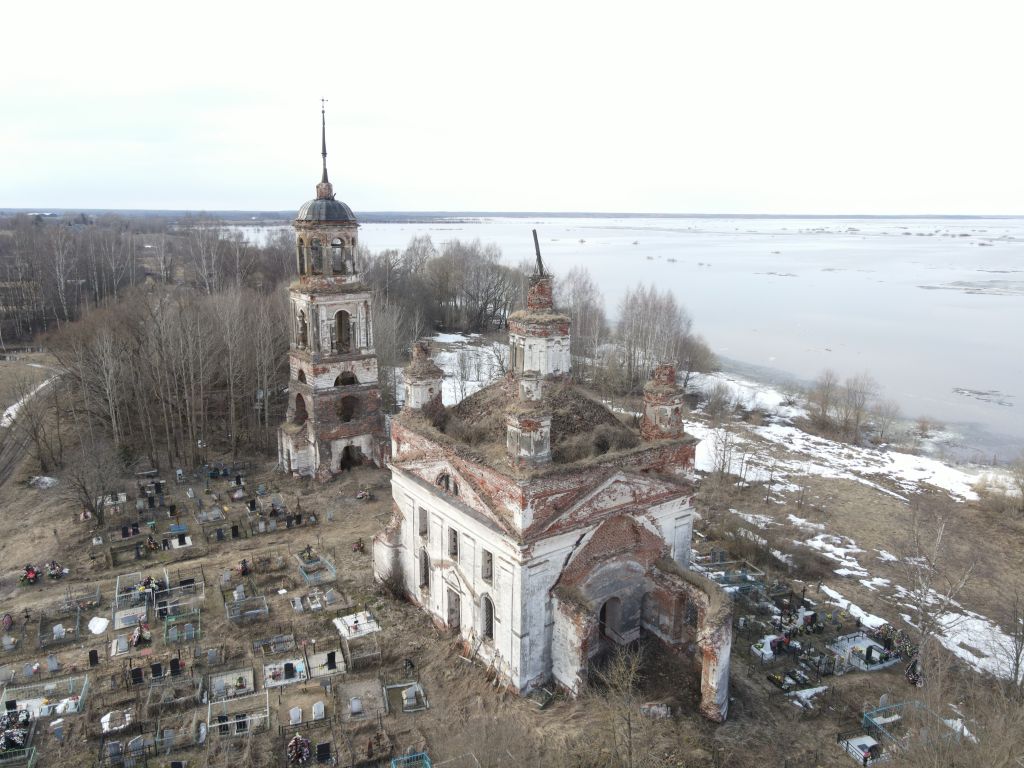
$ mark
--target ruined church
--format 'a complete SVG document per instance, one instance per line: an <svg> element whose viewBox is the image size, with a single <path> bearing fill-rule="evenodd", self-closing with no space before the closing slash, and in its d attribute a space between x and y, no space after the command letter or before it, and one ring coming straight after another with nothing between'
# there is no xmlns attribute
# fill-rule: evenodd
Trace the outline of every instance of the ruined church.
<svg viewBox="0 0 1024 768"><path fill-rule="evenodd" d="M464 640L468 653L493 665L505 682L522 693L551 682L578 692L593 660L646 634L700 666L701 713L718 722L727 716L729 657L731 645L731 601L720 587L688 568L694 514L692 481L696 440L684 432L682 397L672 365L659 366L646 388L640 430L634 430L572 384L569 357L570 321L553 306L551 276L545 273L538 249L537 267L529 288L527 306L509 319L510 370L507 376L447 409L441 402L442 373L419 343L405 375L405 408L391 424L392 520L373 542L375 578L401 579L410 598Z"/></svg>
<svg viewBox="0 0 1024 768"><path fill-rule="evenodd" d="M374 348L370 291L362 284L357 249L359 224L350 207L337 199L328 177L325 120L322 110L322 177L316 188L316 197L301 206L295 220L297 278L289 288L290 329L288 406L285 420L278 430L278 464L289 474L328 480L346 468L366 461L383 465L384 438L378 381L378 366Z"/></svg>

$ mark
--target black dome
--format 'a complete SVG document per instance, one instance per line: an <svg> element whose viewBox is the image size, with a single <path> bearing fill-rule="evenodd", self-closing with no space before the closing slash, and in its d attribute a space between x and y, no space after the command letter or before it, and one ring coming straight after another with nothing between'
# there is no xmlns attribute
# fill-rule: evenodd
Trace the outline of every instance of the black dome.
<svg viewBox="0 0 1024 768"><path fill-rule="evenodd" d="M301 206L296 217L296 221L323 222L349 222L356 223L356 218L351 209L344 203L331 198L316 198L305 203Z"/></svg>

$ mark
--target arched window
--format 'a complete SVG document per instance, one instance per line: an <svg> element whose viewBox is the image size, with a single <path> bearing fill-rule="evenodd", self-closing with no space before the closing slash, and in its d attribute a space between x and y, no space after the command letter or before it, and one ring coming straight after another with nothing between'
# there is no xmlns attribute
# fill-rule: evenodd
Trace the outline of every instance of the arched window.
<svg viewBox="0 0 1024 768"><path fill-rule="evenodd" d="M313 274L322 274L323 268L323 256L321 242L319 239L313 239L310 244L311 256L311 265Z"/></svg>
<svg viewBox="0 0 1024 768"><path fill-rule="evenodd" d="M336 351L341 354L347 353L351 351L351 322L349 313L343 310L336 313L335 318L335 339Z"/></svg>
<svg viewBox="0 0 1024 768"><path fill-rule="evenodd" d="M298 327L297 346L301 348L306 348L308 343L308 330L305 312L300 310L298 317Z"/></svg>
<svg viewBox="0 0 1024 768"><path fill-rule="evenodd" d="M338 416L340 421L344 423L349 422L358 415L360 402L358 398L353 396L346 396L341 399L338 409Z"/></svg>
<svg viewBox="0 0 1024 768"><path fill-rule="evenodd" d="M419 585L422 587L429 587L430 562L427 550L424 548L420 550L420 564Z"/></svg>
<svg viewBox="0 0 1024 768"><path fill-rule="evenodd" d="M459 489L458 482L447 472L442 472L436 479L435 484L446 492L456 496L459 496Z"/></svg>
<svg viewBox="0 0 1024 768"><path fill-rule="evenodd" d="M293 422L300 425L306 423L308 416L305 401L302 394L296 395Z"/></svg>
<svg viewBox="0 0 1024 768"><path fill-rule="evenodd" d="M345 274L344 251L344 242L339 238L334 238L331 243L331 256L332 272L335 274Z"/></svg>
<svg viewBox="0 0 1024 768"><path fill-rule="evenodd" d="M297 376L297 381L304 384L308 382L304 371L300 369Z"/></svg>
<svg viewBox="0 0 1024 768"><path fill-rule="evenodd" d="M305 274L306 270L306 261L304 241L300 238L297 243L297 258L298 274L301 275Z"/></svg>
<svg viewBox="0 0 1024 768"><path fill-rule="evenodd" d="M493 603L487 595L482 598L482 626L481 630L483 638L487 640L494 640L494 608Z"/></svg>
<svg viewBox="0 0 1024 768"><path fill-rule="evenodd" d="M354 373L350 371L344 371L336 379L333 386L346 386L358 384L358 381Z"/></svg>

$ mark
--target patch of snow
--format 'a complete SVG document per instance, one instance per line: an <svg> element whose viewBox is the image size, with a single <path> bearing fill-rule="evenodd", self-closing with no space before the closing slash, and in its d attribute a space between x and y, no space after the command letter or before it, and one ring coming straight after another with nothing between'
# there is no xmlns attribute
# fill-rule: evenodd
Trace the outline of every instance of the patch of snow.
<svg viewBox="0 0 1024 768"><path fill-rule="evenodd" d="M823 584L821 588L825 594L829 596L831 602L854 617L859 618L862 624L871 628L878 628L889 622L872 614L868 613L855 604L845 598L838 592Z"/></svg>
<svg viewBox="0 0 1024 768"><path fill-rule="evenodd" d="M32 487L43 490L49 489L56 486L59 482L56 478L45 476L34 476L29 479L28 484Z"/></svg>
<svg viewBox="0 0 1024 768"><path fill-rule="evenodd" d="M860 583L867 588L876 592L879 587L887 587L891 585L891 581L888 579L880 577L872 577L868 579L860 579Z"/></svg>
<svg viewBox="0 0 1024 768"><path fill-rule="evenodd" d="M824 530L826 525L821 523L813 523L805 519L799 517L792 514L788 514L787 519L793 524L799 527L818 530Z"/></svg>
<svg viewBox="0 0 1024 768"><path fill-rule="evenodd" d="M794 698L794 705L809 709L813 708L813 698L827 690L829 686L825 685L791 692L786 695Z"/></svg>
<svg viewBox="0 0 1024 768"><path fill-rule="evenodd" d="M879 553L878 559L884 562L898 562L899 558L885 550L877 550Z"/></svg>
<svg viewBox="0 0 1024 768"><path fill-rule="evenodd" d="M774 522L772 518L768 516L754 513L746 513L730 508L729 512L739 517L748 523L760 529L766 528Z"/></svg>
<svg viewBox="0 0 1024 768"><path fill-rule="evenodd" d="M52 382L55 377L51 377L38 385L30 392L6 409L0 419L0 427L11 427L17 417L18 413L23 406L28 401L44 388Z"/></svg>

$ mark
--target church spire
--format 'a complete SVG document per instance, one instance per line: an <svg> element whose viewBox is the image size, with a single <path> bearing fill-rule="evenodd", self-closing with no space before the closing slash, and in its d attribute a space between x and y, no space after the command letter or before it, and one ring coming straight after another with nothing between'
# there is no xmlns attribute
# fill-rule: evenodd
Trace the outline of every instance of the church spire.
<svg viewBox="0 0 1024 768"><path fill-rule="evenodd" d="M326 162L327 153L326 144L325 105L327 100L322 98L321 103L322 129L322 152L323 164L322 177L320 183L316 186L317 195L317 199L334 199L333 187L329 181Z"/></svg>
<svg viewBox="0 0 1024 768"><path fill-rule="evenodd" d="M322 107L321 111L322 115L322 147L323 169L321 183L329 183L326 161L327 154L326 145L325 109L326 99L321 99Z"/></svg>

